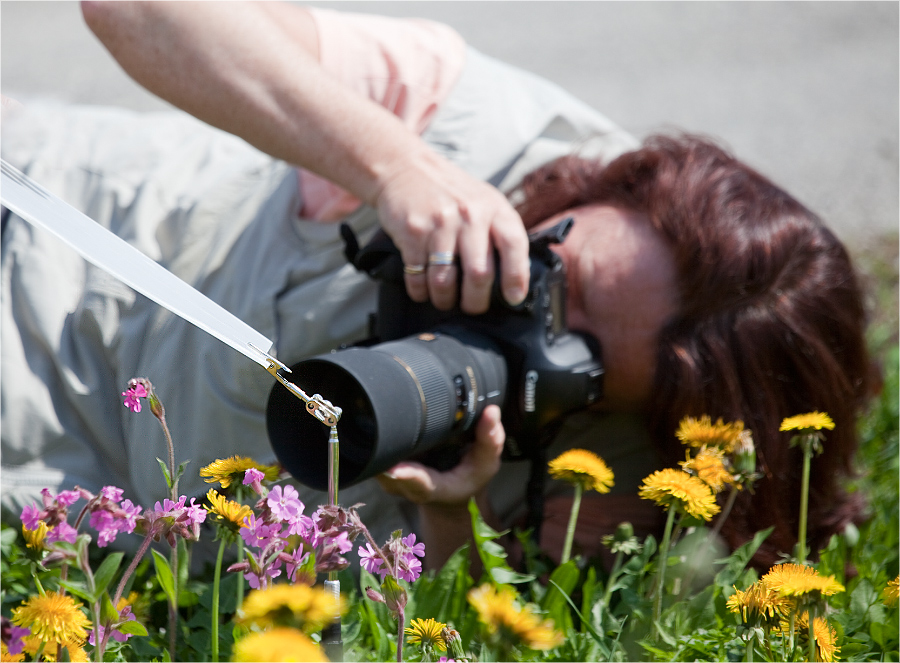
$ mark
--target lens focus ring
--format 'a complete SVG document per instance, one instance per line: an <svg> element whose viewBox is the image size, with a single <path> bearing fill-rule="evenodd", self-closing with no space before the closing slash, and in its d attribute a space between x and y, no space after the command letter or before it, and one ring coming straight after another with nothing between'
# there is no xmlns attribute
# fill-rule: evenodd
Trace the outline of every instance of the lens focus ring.
<svg viewBox="0 0 900 663"><path fill-rule="evenodd" d="M451 376L447 374L446 369L438 360L434 351L419 344L406 342L386 343L377 347L376 351L384 352L403 365L417 384L423 399L424 423L417 446L423 443L430 443L436 438L443 438L452 427L455 410L455 389Z"/></svg>

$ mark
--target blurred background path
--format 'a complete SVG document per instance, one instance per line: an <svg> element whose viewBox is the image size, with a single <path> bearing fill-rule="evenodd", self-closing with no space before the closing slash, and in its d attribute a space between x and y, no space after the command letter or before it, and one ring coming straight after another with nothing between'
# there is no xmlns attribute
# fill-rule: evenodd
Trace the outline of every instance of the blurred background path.
<svg viewBox="0 0 900 663"><path fill-rule="evenodd" d="M314 2L310 4L398 16L419 16L447 22L480 50L554 80L641 138L655 130L676 128L713 136L823 216L851 246L898 229L898 99L898 7L898 2L687 2L513 1L373 2ZM48 97L79 103L116 105L143 110L156 110L168 107L129 80L85 27L77 2L0 1L0 87L5 95L21 99Z"/></svg>

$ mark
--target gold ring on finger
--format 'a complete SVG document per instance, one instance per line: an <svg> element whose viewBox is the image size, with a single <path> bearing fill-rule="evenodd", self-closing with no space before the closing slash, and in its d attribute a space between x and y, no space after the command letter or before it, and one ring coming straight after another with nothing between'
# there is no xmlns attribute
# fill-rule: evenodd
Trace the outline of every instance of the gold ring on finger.
<svg viewBox="0 0 900 663"><path fill-rule="evenodd" d="M421 275L425 273L426 269L426 265L422 264L416 264L414 265L404 265L403 272L408 275Z"/></svg>

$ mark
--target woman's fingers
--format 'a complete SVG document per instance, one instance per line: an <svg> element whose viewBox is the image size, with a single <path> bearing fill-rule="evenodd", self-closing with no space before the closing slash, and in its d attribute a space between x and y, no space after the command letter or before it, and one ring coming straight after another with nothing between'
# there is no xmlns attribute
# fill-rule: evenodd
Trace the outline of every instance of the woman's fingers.
<svg viewBox="0 0 900 663"><path fill-rule="evenodd" d="M486 486L499 469L505 435L500 418L500 409L495 405L487 407L476 425L474 442L457 466L446 472L440 472L416 462L402 462L378 477L378 481L387 492L404 497L419 504L441 504L452 505L464 503Z"/></svg>

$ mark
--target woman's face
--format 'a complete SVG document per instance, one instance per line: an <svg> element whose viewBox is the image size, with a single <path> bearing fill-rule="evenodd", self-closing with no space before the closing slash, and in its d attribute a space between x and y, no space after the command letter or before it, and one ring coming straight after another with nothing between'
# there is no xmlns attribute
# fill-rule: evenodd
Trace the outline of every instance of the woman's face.
<svg viewBox="0 0 900 663"><path fill-rule="evenodd" d="M574 216L575 223L564 243L552 247L564 260L567 271L568 295L567 307L568 325L571 330L591 333L601 344L605 375L604 398L600 406L603 410L624 411L638 410L646 404L651 390L655 367L657 342L662 327L677 312L678 294L674 259L665 241L642 215L601 204L592 204L573 209L542 222L535 229L550 227L567 216Z"/></svg>

